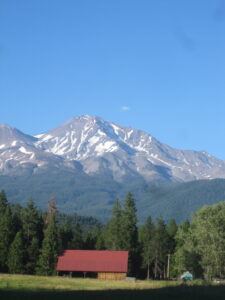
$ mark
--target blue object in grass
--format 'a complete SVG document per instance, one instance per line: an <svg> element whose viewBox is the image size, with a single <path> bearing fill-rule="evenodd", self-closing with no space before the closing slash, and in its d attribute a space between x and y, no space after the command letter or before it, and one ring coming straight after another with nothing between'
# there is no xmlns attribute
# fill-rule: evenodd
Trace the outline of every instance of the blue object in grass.
<svg viewBox="0 0 225 300"><path fill-rule="evenodd" d="M181 279L186 282L187 281L192 281L193 279L193 275L188 271L186 272L181 275Z"/></svg>

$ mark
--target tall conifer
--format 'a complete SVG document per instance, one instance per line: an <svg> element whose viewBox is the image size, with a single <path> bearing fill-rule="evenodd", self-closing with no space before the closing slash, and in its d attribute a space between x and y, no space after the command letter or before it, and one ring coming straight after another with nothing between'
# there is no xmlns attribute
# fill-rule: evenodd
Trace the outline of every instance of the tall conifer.
<svg viewBox="0 0 225 300"><path fill-rule="evenodd" d="M122 215L121 232L122 238L123 236L122 243L122 248L129 251L129 258L128 271L129 275L137 275L138 268L139 262L140 264L138 253L139 249L138 236L137 222L136 209L135 202L132 194L129 192L126 197L125 201L124 210Z"/></svg>
<svg viewBox="0 0 225 300"><path fill-rule="evenodd" d="M38 258L41 233L41 221L38 210L37 209L34 204L34 202L30 199L28 202L26 207L22 209L22 225L25 243L26 253L26 261L25 263L26 273L33 274L35 270L36 265Z"/></svg>
<svg viewBox="0 0 225 300"><path fill-rule="evenodd" d="M7 271L7 260L9 248L13 238L13 228L12 215L11 210L6 197L5 193L2 191L0 194L0 271L3 272Z"/></svg>
<svg viewBox="0 0 225 300"><path fill-rule="evenodd" d="M119 250L123 249L124 243L123 241L124 237L123 237L121 229L122 225L122 209L120 203L118 199L116 199L112 212L112 216L107 226L106 233L106 247L112 250Z"/></svg>
<svg viewBox="0 0 225 300"><path fill-rule="evenodd" d="M143 227L142 228L140 236L142 245L142 252L143 266L147 268L147 279L151 278L150 277L150 271L151 265L153 261L154 255L154 239L155 227L153 222L152 221L151 217L148 217Z"/></svg>
<svg viewBox="0 0 225 300"><path fill-rule="evenodd" d="M154 267L154 277L160 279L162 279L166 277L167 260L168 250L168 245L169 237L168 233L166 229L166 225L163 219L159 218L156 223L154 236L153 241L154 253L153 251Z"/></svg>
<svg viewBox="0 0 225 300"><path fill-rule="evenodd" d="M16 235L13 242L12 243L9 250L8 260L8 264L9 272L12 273L16 274L20 274L24 272L24 249L23 236L21 231L19 231Z"/></svg>
<svg viewBox="0 0 225 300"><path fill-rule="evenodd" d="M50 201L49 206L48 213L46 219L46 226L47 226L44 232L44 238L43 240L41 252L38 263L37 272L40 274L47 275L51 275L55 273L55 268L57 260L58 248L58 232L56 216L56 206L54 201Z"/></svg>

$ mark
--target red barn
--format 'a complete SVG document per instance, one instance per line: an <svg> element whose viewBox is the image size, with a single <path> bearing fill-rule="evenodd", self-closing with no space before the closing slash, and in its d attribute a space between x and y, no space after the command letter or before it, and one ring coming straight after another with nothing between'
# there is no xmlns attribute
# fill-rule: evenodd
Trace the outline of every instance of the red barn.
<svg viewBox="0 0 225 300"><path fill-rule="evenodd" d="M113 279L120 280L125 278L127 273L128 265L128 251L119 251L97 250L65 250L62 255L58 257L57 267L56 268L57 272L65 272L74 273L72 272L92 273L97 274L98 279Z"/></svg>

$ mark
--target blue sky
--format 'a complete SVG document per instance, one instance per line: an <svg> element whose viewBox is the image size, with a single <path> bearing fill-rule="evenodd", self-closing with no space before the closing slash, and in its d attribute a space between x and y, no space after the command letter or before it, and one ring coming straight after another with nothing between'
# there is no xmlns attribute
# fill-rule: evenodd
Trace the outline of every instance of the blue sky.
<svg viewBox="0 0 225 300"><path fill-rule="evenodd" d="M0 0L0 123L7 123L31 134L41 133L59 125L74 115L93 114L117 123L142 129L150 133L160 140L174 147L188 149L205 150L225 160L225 0L82 0Z"/></svg>

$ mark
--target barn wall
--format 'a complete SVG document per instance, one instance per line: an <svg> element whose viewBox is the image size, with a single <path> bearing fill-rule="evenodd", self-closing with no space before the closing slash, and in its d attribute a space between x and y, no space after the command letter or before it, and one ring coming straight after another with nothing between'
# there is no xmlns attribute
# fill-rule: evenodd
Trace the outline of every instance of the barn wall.
<svg viewBox="0 0 225 300"><path fill-rule="evenodd" d="M115 273L105 272L101 272L99 273L98 274L98 279L107 280L124 280L126 277L126 273Z"/></svg>

